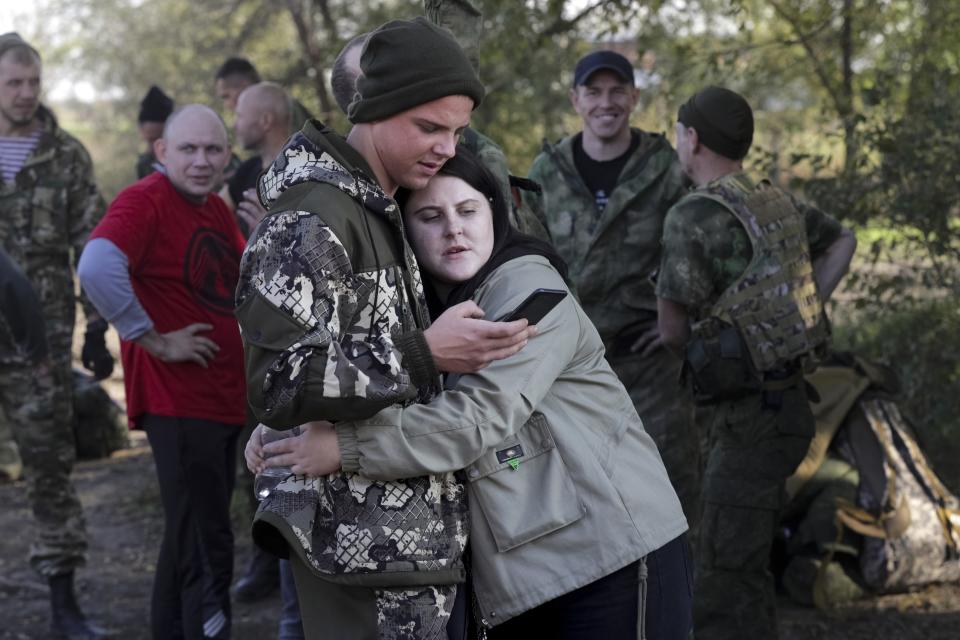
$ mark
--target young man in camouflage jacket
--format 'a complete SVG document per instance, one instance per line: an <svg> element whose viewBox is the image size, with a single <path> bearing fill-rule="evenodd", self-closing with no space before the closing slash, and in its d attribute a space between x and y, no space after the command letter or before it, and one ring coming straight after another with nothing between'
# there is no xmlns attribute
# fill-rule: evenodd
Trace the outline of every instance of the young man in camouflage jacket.
<svg viewBox="0 0 960 640"><path fill-rule="evenodd" d="M370 416L388 405L429 400L440 388L439 371L472 371L517 351L532 333L525 323L489 323L478 319L482 314L472 301L455 306L430 326L416 262L403 235L402 217L392 196L399 187L422 188L455 151L456 140L484 92L463 52L448 33L420 19L390 22L371 34L361 59L362 75L348 113L355 126L345 140L314 120L293 136L259 184L260 198L270 211L251 238L242 262L236 309L245 345L249 403L257 416L268 427L286 428L321 419L336 421ZM290 478L261 503L253 528L258 544L291 556L307 637L329 632L340 638L444 638L458 583L464 579L462 556L467 534L463 484L453 473L389 482L374 481L357 474L340 473L321 478Z"/></svg>

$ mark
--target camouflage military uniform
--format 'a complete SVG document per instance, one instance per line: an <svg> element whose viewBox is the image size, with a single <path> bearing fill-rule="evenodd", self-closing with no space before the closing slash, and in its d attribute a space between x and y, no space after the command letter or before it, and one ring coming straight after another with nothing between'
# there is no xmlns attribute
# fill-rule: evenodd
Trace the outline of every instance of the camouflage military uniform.
<svg viewBox="0 0 960 640"><path fill-rule="evenodd" d="M152 150L139 154L136 163L136 175L138 180L143 178L157 170L155 166L158 161Z"/></svg>
<svg viewBox="0 0 960 640"><path fill-rule="evenodd" d="M463 134L461 144L474 153L485 167L492 172L505 195L507 203L511 203L511 222L519 231L549 242L550 238L543 223L527 203L515 197L506 157L500 147L489 138L476 130L469 128Z"/></svg>
<svg viewBox="0 0 960 640"><path fill-rule="evenodd" d="M771 546L784 494L784 483L806 454L815 424L800 374L794 369L791 382L778 391L755 391L734 399L714 401L709 437L709 455L704 473L702 518L696 565L695 632L698 640L777 638L774 584L768 569ZM657 296L686 306L695 322L709 316L714 304L733 288L754 260L753 245L743 225L722 202L701 195L718 185L723 188L737 184L747 191L755 187L743 174L731 174L685 197L668 212L663 235L663 259L657 285ZM805 206L791 199L795 211L804 218L809 251L816 255L838 238L841 229L838 223L813 207Z"/></svg>
<svg viewBox="0 0 960 640"><path fill-rule="evenodd" d="M651 276L659 265L661 232L666 211L684 194L685 180L673 149L663 136L640 132L641 142L623 170L602 214L598 216L595 200L576 169L573 158L573 138L567 138L555 145L546 144L531 168L529 177L542 185L543 195L525 194L535 210L543 216L555 247L566 261L581 304L600 333L606 347L606 357L628 391L648 433L655 439L672 483L680 498L691 529L697 522L700 476L699 446L689 394L679 385L680 363L663 347L643 358L629 349L642 333L657 325L656 302Z"/></svg>
<svg viewBox="0 0 960 640"><path fill-rule="evenodd" d="M261 178L258 193L270 212L251 237L242 261L236 312L242 328L250 405L257 417L271 427L290 427L320 418L334 421L367 417L392 404L429 400L439 389L439 378L421 330L429 324L418 270L405 238L399 209L371 178L368 164L341 137L311 121L292 139ZM283 555L289 547L317 578L346 587L381 589L439 586L423 593L446 594L442 601L424 596L397 608L384 600L378 610L381 637L397 637L412 616L438 621L432 633L410 637L438 638L452 607L456 583L463 581L462 553L466 542L467 516L463 482L453 473L382 482L354 473L338 473L322 478L289 478L261 503L253 526L256 543ZM330 612L335 617L337 602L323 602Z"/></svg>
<svg viewBox="0 0 960 640"><path fill-rule="evenodd" d="M69 477L75 457L72 423L71 349L77 299L70 261L77 259L88 236L105 209L96 189L90 157L78 141L58 127L52 114L42 107L38 114L45 131L12 184L4 182L0 191L0 241L15 262L21 266L36 289L43 307L52 366L50 380L39 380L29 371L0 365L0 389L4 410L16 430L28 484L28 493L37 525L30 553L31 566L46 577L65 573L84 563L86 536L81 506ZM37 400L24 402L24 392L35 388ZM95 313L85 300L85 310Z"/></svg>

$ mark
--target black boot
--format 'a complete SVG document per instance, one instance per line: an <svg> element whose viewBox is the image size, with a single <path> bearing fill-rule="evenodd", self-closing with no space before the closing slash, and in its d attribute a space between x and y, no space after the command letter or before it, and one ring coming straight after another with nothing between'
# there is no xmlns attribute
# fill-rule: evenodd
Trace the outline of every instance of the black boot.
<svg viewBox="0 0 960 640"><path fill-rule="evenodd" d="M69 640L98 640L108 637L105 630L88 621L77 603L74 588L74 575L73 571L60 575L49 577L52 613L50 628L52 638Z"/></svg>
<svg viewBox="0 0 960 640"><path fill-rule="evenodd" d="M255 545L245 573L236 583L234 587L234 597L239 602L253 602L269 596L279 588L279 581L278 558L264 551Z"/></svg>

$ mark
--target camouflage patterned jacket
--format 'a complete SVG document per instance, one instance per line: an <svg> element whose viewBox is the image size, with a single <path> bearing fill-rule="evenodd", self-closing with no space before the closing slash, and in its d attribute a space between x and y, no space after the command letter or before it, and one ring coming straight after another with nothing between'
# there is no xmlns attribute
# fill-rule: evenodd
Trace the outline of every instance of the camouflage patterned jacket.
<svg viewBox="0 0 960 640"><path fill-rule="evenodd" d="M573 156L573 136L554 144L546 143L530 169L529 176L543 187L542 195L524 192L524 197L545 221L555 247L566 262L581 303L606 343L614 338L635 335L653 326L656 321L656 298L650 277L659 265L661 232L666 211L685 193L685 180L674 150L662 135L641 132L641 141L632 158L627 162L600 218L594 223L595 200L575 167Z"/></svg>
<svg viewBox="0 0 960 640"><path fill-rule="evenodd" d="M505 154L495 142L483 134L470 127L463 131L461 144L475 154L481 162L494 176L503 191L505 199L511 206L511 223L520 231L548 242L550 241L549 235L542 221L526 202L518 201L511 183L511 176ZM521 194L523 190L517 189L516 193Z"/></svg>
<svg viewBox="0 0 960 640"><path fill-rule="evenodd" d="M81 143L59 127L52 113L43 107L37 113L43 124L44 130L37 144L12 183L0 181L0 242L10 256L23 270L37 291L45 313L48 333L55 334L60 338L54 348L63 348L73 331L75 314L76 292L72 271L90 232L105 212L105 205L95 186L91 159ZM97 312L81 294L84 309L88 316Z"/></svg>
<svg viewBox="0 0 960 640"><path fill-rule="evenodd" d="M439 377L422 333L428 322L418 268L403 235L402 219L395 203L378 187L366 162L343 139L313 120L294 136L260 180L257 192L270 213L257 227L242 258L236 311L243 336L249 404L259 420L271 427L284 428L319 419L337 421L369 417L387 406L429 400L439 389ZM463 580L461 558L466 539L466 509L461 482L451 472L392 482L377 482L355 473L338 473L322 478L289 478L261 503L253 529L259 545L285 556L288 544L319 576L342 583L381 586L448 583Z"/></svg>

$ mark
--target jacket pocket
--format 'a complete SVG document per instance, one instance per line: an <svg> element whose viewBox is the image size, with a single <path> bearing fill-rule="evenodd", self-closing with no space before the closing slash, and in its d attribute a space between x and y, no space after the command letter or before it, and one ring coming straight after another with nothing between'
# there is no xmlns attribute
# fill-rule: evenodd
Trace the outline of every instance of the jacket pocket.
<svg viewBox="0 0 960 640"><path fill-rule="evenodd" d="M66 213L67 204L65 184L55 181L46 181L34 186L30 204L31 208L31 243L34 251L66 251L68 239Z"/></svg>
<svg viewBox="0 0 960 640"><path fill-rule="evenodd" d="M283 351L295 343L302 336L306 333L306 329L299 324L286 313L269 302L260 294L251 290L238 308L236 314L241 321L242 331L242 337L245 342L270 351Z"/></svg>
<svg viewBox="0 0 960 640"><path fill-rule="evenodd" d="M505 552L579 520L586 512L551 434L545 416L535 412L519 432L488 451L466 470L471 489L471 509L478 506L490 528L499 552Z"/></svg>

